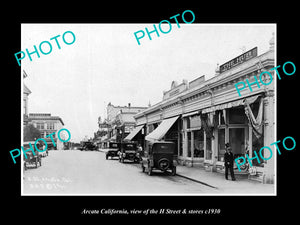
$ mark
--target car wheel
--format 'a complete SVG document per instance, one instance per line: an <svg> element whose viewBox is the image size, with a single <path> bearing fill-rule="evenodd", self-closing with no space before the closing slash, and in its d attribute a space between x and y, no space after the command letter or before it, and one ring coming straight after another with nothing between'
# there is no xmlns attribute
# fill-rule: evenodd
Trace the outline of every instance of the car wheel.
<svg viewBox="0 0 300 225"><path fill-rule="evenodd" d="M165 172L170 167L170 163L168 159L164 158L162 160L161 158L158 162L158 166L160 169L161 170Z"/></svg>
<svg viewBox="0 0 300 225"><path fill-rule="evenodd" d="M106 160L108 160L108 155L106 155Z"/></svg>
<svg viewBox="0 0 300 225"><path fill-rule="evenodd" d="M172 169L172 176L175 176L176 174L176 169L175 165Z"/></svg>

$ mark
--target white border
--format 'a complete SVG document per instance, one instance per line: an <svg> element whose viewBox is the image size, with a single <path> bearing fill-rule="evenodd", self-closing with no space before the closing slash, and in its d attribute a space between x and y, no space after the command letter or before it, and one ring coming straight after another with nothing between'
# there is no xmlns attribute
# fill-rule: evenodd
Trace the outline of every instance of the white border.
<svg viewBox="0 0 300 225"><path fill-rule="evenodd" d="M149 193L135 194L80 194L24 194L23 190L24 186L23 179L23 158L21 155L21 196L277 196L277 154L273 154L275 155L274 160L274 189L275 193L265 194L266 193L233 194L235 193L230 194L226 193L206 194L201 194L197 193L191 194L167 194L169 193L161 194L153 194ZM277 66L277 23L220 23L202 23L204 24L198 23L193 23L197 25L212 26L218 26L223 25L225 26L230 25L237 26L246 25L244 26L251 25L259 26L268 25L273 25L274 27L274 66ZM275 142L277 139L277 76L273 76L276 77L274 85L274 96L275 100L274 105L274 125L275 127L274 132ZM23 76L23 67L21 63L21 77L22 75L21 84L21 143L23 147L23 83L24 85ZM21 49L23 49L22 42L21 40ZM22 34L22 23L21 25L21 36ZM84 23L78 23L79 24L86 24ZM180 25L185 25L184 23ZM76 24L76 23L72 24L72 25ZM85 23L88 24L90 23Z"/></svg>

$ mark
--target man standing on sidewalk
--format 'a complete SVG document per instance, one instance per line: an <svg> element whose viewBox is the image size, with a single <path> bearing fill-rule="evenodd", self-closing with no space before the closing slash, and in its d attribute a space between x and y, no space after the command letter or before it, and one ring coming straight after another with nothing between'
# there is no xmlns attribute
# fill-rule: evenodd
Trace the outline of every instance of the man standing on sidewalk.
<svg viewBox="0 0 300 225"><path fill-rule="evenodd" d="M234 182L235 178L233 168L233 153L231 152L231 148L229 143L226 143L225 146L226 151L224 155L225 163L225 179L228 180L228 168L230 171L231 178Z"/></svg>

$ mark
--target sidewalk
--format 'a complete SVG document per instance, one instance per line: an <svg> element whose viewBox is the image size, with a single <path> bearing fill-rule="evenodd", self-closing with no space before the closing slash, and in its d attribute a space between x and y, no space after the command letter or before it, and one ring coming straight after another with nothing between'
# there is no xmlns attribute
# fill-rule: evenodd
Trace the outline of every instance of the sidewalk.
<svg viewBox="0 0 300 225"><path fill-rule="evenodd" d="M236 181L232 181L229 173L228 180L226 180L224 174L217 172L209 172L204 170L204 168L190 167L178 165L177 168L177 175L190 179L196 180L216 188L217 193L229 195L231 194L236 195L234 194L241 195L275 195L275 184L263 184L257 181L249 180L246 175L240 174L235 174Z"/></svg>

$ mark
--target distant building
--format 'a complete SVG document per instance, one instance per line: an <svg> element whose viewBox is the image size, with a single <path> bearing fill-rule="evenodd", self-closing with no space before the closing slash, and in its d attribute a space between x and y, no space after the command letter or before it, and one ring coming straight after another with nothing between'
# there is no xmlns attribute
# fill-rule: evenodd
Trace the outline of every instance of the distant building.
<svg viewBox="0 0 300 225"><path fill-rule="evenodd" d="M134 129L135 125L135 120L133 116L142 111L148 108L146 107L133 107L129 102L127 106L114 106L113 104L109 103L107 106L107 117L102 123L101 118L99 122L98 120L99 127L99 131L107 131L107 135L103 136L102 135L101 142L112 141L118 141L118 142L122 140Z"/></svg>
<svg viewBox="0 0 300 225"><path fill-rule="evenodd" d="M34 127L38 129L41 133L41 137L45 139L47 141L48 149L52 149L50 148L61 150L63 149L64 143L59 140L57 136L57 131L58 131L63 128L64 124L62 119L58 116L51 116L51 113L29 113L28 119L28 123L30 123L34 125ZM55 146L54 146L50 136L46 138L49 134L54 133L54 132L56 133L52 136L55 142ZM63 139L62 135L61 138Z"/></svg>

